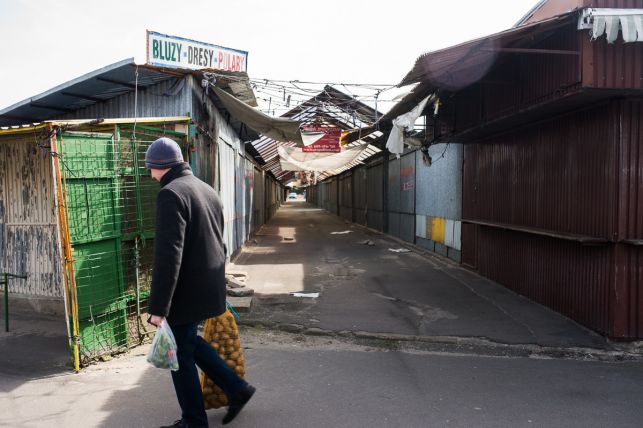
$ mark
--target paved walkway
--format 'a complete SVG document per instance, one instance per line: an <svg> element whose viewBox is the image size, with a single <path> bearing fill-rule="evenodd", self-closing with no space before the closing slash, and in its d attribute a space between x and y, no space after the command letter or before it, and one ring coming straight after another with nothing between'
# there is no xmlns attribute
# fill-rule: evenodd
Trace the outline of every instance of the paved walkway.
<svg viewBox="0 0 643 428"><path fill-rule="evenodd" d="M389 250L403 248L403 244L389 237L349 223L338 217L303 202L291 202L285 204L227 270L248 272L248 283L257 293L251 313L242 315L242 322L278 326L284 329L341 332L364 332L427 338L447 338L476 339L498 344L569 348L573 347L607 349L611 347L603 338L559 314L529 300L442 257L425 253L414 247L408 253L397 253ZM293 297L292 292L319 293L319 297ZM363 244L364 239L374 241L373 246Z"/></svg>

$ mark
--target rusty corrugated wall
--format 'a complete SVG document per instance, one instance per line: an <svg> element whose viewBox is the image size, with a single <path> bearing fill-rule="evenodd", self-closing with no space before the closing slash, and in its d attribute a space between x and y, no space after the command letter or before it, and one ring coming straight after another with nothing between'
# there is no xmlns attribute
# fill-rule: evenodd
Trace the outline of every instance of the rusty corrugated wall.
<svg viewBox="0 0 643 428"><path fill-rule="evenodd" d="M643 100L628 100L621 103L622 119L619 127L621 131L621 144L619 152L620 189L619 199L622 203L619 217L618 232L620 239L633 241L638 240L643 240L643 149L642 145L643 135Z"/></svg>
<svg viewBox="0 0 643 428"><path fill-rule="evenodd" d="M475 268L483 275L558 311L591 328L614 338L630 339L643 336L643 252L641 248L643 241L643 100L608 102L497 137L489 138L483 144L466 146L463 179L463 221L463 263Z"/></svg>
<svg viewBox="0 0 643 428"><path fill-rule="evenodd" d="M643 337L643 100L628 100L620 103L621 114L620 127L620 141L618 153L618 172L619 176L617 238L620 243L615 245L614 254L615 269L613 300L611 311L614 320L612 334L616 337Z"/></svg>
<svg viewBox="0 0 643 428"><path fill-rule="evenodd" d="M6 138L0 141L0 270L16 274L28 274L28 279L9 281L9 292L59 298L63 298L63 287L61 283L61 264L55 207L54 185L51 158L47 148L39 148L38 144L47 144L34 137Z"/></svg>
<svg viewBox="0 0 643 428"><path fill-rule="evenodd" d="M640 43L624 43L620 34L615 43L609 45L604 36L590 42L589 31L584 30L579 32L582 38L583 62L583 87L618 89L643 89L643 51ZM591 7L600 8L643 8L643 0L591 0Z"/></svg>
<svg viewBox="0 0 643 428"><path fill-rule="evenodd" d="M478 229L478 272L483 275L533 300L551 308L569 317L586 326L603 333L609 333L609 310L611 263L611 246L584 246L580 243L524 233L481 226Z"/></svg>
<svg viewBox="0 0 643 428"><path fill-rule="evenodd" d="M504 135L484 140L484 144L465 145L463 200L463 219L487 221L605 239L610 239L612 233L615 180L615 144L617 121L615 104L604 104L598 107L567 115Z"/></svg>
<svg viewBox="0 0 643 428"><path fill-rule="evenodd" d="M588 64L583 71L583 86L595 88L620 89L643 89L642 75L643 71L643 51L638 43L624 43L620 36L614 44L608 44L604 37L598 39L594 41L589 41L590 36L586 31L581 34L585 39L583 43L583 50L584 62Z"/></svg>
<svg viewBox="0 0 643 428"><path fill-rule="evenodd" d="M438 123L454 121L456 133L471 128L488 121L512 114L517 110L555 99L567 92L579 90L581 79L581 60L579 55L512 55L499 58L489 72L481 81L459 91L453 96L453 106L445 102L443 117ZM581 38L587 36L586 32L579 32L574 25L570 24L558 30L553 34L529 48L536 49L548 49L572 51L581 51Z"/></svg>

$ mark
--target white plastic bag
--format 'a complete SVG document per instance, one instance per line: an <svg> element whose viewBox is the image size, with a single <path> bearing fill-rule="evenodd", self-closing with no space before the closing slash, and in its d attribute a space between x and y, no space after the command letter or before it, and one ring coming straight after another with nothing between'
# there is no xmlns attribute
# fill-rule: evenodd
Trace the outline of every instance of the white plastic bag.
<svg viewBox="0 0 643 428"><path fill-rule="evenodd" d="M165 319L164 319L158 327L151 346L147 356L147 361L155 367L163 369L169 369L176 372L179 368L177 356L177 346L175 338L170 327Z"/></svg>

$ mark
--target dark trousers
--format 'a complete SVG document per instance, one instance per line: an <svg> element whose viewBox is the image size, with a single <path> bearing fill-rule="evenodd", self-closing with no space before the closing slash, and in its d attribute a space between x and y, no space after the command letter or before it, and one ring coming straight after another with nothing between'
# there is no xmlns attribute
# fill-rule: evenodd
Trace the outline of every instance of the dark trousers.
<svg viewBox="0 0 643 428"><path fill-rule="evenodd" d="M201 336L197 335L198 322L189 324L177 325L170 325L177 343L177 354L180 370L171 372L173 382L178 401L182 411L182 420L190 427L208 427L208 422L197 369L196 365L223 390L229 399L233 399L241 393L247 385L219 356L216 350L209 345Z"/></svg>

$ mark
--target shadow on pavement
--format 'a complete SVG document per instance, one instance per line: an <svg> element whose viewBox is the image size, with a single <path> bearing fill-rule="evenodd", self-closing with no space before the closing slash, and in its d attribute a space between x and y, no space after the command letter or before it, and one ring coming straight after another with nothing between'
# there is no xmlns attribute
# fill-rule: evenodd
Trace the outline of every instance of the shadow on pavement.
<svg viewBox="0 0 643 428"><path fill-rule="evenodd" d="M0 391L9 392L25 382L31 380L54 375L72 373L73 367L71 356L68 346L68 341L64 317L21 313L10 313L10 332L4 332L4 324L0 333L0 373L3 379L0 383Z"/></svg>

